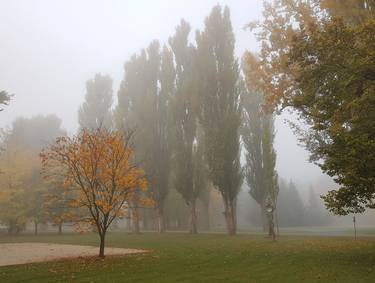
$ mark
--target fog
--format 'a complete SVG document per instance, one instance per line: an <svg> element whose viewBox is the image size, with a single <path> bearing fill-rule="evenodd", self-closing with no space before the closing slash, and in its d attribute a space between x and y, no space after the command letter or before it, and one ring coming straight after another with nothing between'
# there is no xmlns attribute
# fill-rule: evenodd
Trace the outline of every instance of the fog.
<svg viewBox="0 0 375 283"><path fill-rule="evenodd" d="M245 50L257 51L258 46L253 35L243 28L246 24L261 17L262 1L166 1L66 1L62 2L40 1L28 1L2 1L0 12L0 37L2 44L0 51L0 83L1 87L16 95L12 103L1 116L0 127L8 127L17 116L30 117L37 114L47 114L54 113L63 120L63 127L73 133L78 127L77 110L84 99L85 91L85 82L97 72L110 75L114 81L114 95L116 93L123 74L123 64L133 54L148 45L151 40L158 39L164 43L174 31L181 18L185 19L192 25L193 30L201 28L204 19L215 4L229 5L231 12L232 22L236 38L236 56L241 57ZM319 168L307 162L308 154L297 145L297 141L289 126L284 124L284 115L277 119L277 130L276 147L278 154L277 168L281 176L309 183L323 177Z"/></svg>
<svg viewBox="0 0 375 283"><path fill-rule="evenodd" d="M16 1L0 1L0 90L4 89L14 95L10 104L1 113L0 128L9 129L13 121L20 116L29 118L38 114L55 114L62 119L63 128L71 134L78 130L78 121L77 112L84 99L86 91L86 81L93 78L96 73L112 76L113 81L114 105L116 105L117 94L124 72L124 64L132 55L148 45L152 40L157 39L163 44L174 32L182 17L192 25L192 30L201 29L205 18L216 4L226 5L230 8L233 27L236 38L236 55L240 59L246 50L257 52L259 47L252 33L243 28L248 22L262 18L262 0L202 1L195 0L173 1L166 0L150 1L141 0L135 1L94 1L90 0L82 1L14 0ZM290 127L285 123L285 119L295 120L295 116L285 113L276 117L275 126L276 130L275 147L277 154L276 168L279 176L287 182L292 179L297 185L304 203L307 202L309 185L316 189L317 195L335 186L332 180L321 172L320 168L308 161L308 152L300 146ZM247 218L250 212L244 211L239 224ZM247 188L243 187L243 191L248 199Z"/></svg>

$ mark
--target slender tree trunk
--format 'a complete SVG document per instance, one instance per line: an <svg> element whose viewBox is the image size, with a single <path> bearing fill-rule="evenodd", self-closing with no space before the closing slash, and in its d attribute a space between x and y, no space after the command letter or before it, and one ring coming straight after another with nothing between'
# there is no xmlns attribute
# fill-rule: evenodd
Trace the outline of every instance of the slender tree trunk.
<svg viewBox="0 0 375 283"><path fill-rule="evenodd" d="M210 229L210 223L209 206L207 205L203 205L203 210L202 217L200 214L200 218L204 221L201 222L203 222L203 226L205 231L209 231Z"/></svg>
<svg viewBox="0 0 375 283"><path fill-rule="evenodd" d="M38 222L36 221L34 221L34 234L37 235L38 235Z"/></svg>
<svg viewBox="0 0 375 283"><path fill-rule="evenodd" d="M269 220L268 227L268 236L272 238L274 240L276 239L274 223L274 211L270 213L268 213L268 222Z"/></svg>
<svg viewBox="0 0 375 283"><path fill-rule="evenodd" d="M143 229L145 230L149 230L149 216L148 212L144 207L142 210Z"/></svg>
<svg viewBox="0 0 375 283"><path fill-rule="evenodd" d="M61 235L62 233L62 227L63 223L62 222L58 224L58 234Z"/></svg>
<svg viewBox="0 0 375 283"><path fill-rule="evenodd" d="M140 232L139 217L139 213L138 208L134 208L133 211L132 215L133 225L132 224L133 228L133 232L136 234L139 234Z"/></svg>
<svg viewBox="0 0 375 283"><path fill-rule="evenodd" d="M126 223L127 229L130 233L132 230L132 212L131 208L128 208L128 216L126 220Z"/></svg>
<svg viewBox="0 0 375 283"><path fill-rule="evenodd" d="M21 230L22 229L18 226L17 225L17 220L13 221L10 221L8 225L8 234L11 235L17 235Z"/></svg>
<svg viewBox="0 0 375 283"><path fill-rule="evenodd" d="M197 234L198 230L197 229L197 222L196 205L196 201L197 200L193 199L190 204L191 212L191 220L190 233L193 234Z"/></svg>
<svg viewBox="0 0 375 283"><path fill-rule="evenodd" d="M236 222L235 207L235 203L232 201L224 201L225 206L225 210L224 212L227 228L228 235L236 235Z"/></svg>
<svg viewBox="0 0 375 283"><path fill-rule="evenodd" d="M279 228L278 215L278 211L276 208L275 213L275 221L277 234L278 238L280 235Z"/></svg>
<svg viewBox="0 0 375 283"><path fill-rule="evenodd" d="M99 257L104 258L104 254L105 242L105 234L106 232L105 231L101 233L100 236L100 242Z"/></svg>
<svg viewBox="0 0 375 283"><path fill-rule="evenodd" d="M261 220L262 224L263 232L266 232L268 229L268 222L266 210L264 202L263 201L260 205L261 213Z"/></svg>
<svg viewBox="0 0 375 283"><path fill-rule="evenodd" d="M159 206L157 209L158 219L158 232L160 233L164 233L165 231L165 226L164 217L163 208Z"/></svg>

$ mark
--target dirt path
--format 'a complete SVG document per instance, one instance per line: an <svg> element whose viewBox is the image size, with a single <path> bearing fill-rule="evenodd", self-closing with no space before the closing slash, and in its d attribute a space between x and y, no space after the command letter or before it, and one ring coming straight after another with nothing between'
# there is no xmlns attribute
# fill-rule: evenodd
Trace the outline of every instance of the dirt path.
<svg viewBox="0 0 375 283"><path fill-rule="evenodd" d="M61 244L37 243L11 243L7 244L0 244L0 266L12 265L47 261L59 259L75 257L94 256L98 255L98 248L90 246L69 245ZM105 255L122 255L147 252L144 250L128 249L118 248L105 248Z"/></svg>

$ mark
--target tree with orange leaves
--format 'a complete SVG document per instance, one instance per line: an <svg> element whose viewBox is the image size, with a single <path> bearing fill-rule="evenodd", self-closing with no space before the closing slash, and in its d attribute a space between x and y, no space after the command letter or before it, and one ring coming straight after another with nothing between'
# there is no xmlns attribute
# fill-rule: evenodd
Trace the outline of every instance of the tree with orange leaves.
<svg viewBox="0 0 375 283"><path fill-rule="evenodd" d="M80 134L72 137L59 137L54 144L42 151L41 156L43 172L46 178L63 179L63 189L70 191L71 198L68 205L73 209L72 219L75 223L92 225L96 228L100 238L100 247L99 256L104 257L105 236L110 225L116 218L124 215L127 207L138 192L147 190L147 183L143 169L134 164L134 153L130 144L132 133L123 134L119 132L102 129L98 129L94 131L82 130Z"/></svg>

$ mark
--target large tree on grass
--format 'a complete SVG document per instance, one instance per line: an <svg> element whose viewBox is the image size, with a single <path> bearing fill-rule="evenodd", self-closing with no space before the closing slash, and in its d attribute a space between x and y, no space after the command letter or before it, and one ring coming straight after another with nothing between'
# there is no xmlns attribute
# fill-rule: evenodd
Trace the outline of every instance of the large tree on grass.
<svg viewBox="0 0 375 283"><path fill-rule="evenodd" d="M275 0L265 6L265 21L251 26L259 29L258 37L263 45L259 56L247 55L247 62L250 67L247 74L250 81L265 94L266 104L269 108L290 107L295 110L308 127L296 128L300 138L311 154L311 160L315 162L339 184L340 188L329 192L324 198L328 209L337 214L342 214L362 212L367 208L373 208L375 197L375 115L373 110L375 106L375 40L374 1L357 0L349 1L304 1L300 0L288 1Z"/></svg>
<svg viewBox="0 0 375 283"><path fill-rule="evenodd" d="M223 9L219 6L215 6L210 15L206 18L204 30L196 35L197 47L197 59L200 78L199 82L201 101L200 122L204 132L204 142L205 154L209 170L209 174L213 184L220 192L223 200L225 209L224 214L226 220L228 233L233 236L236 232L236 198L242 183L242 171L239 158L240 153L239 130L241 119L239 72L238 63L234 55L234 49L235 41L230 18L229 8Z"/></svg>
<svg viewBox="0 0 375 283"><path fill-rule="evenodd" d="M243 112L243 121L241 129L241 133L244 146L246 150L246 156L245 175L247 183L250 189L249 192L253 199L260 205L262 218L263 227L266 228L267 224L265 217L267 213L266 208L267 201L271 201L274 208L276 210L278 191L278 176L275 169L276 159L276 153L273 146L274 138L275 134L274 129L274 119L273 115L262 111L262 105L264 100L262 94L250 90L242 96Z"/></svg>
<svg viewBox="0 0 375 283"><path fill-rule="evenodd" d="M103 129L93 131L83 130L79 135L72 137L61 137L57 139L56 143L45 149L41 154L43 169L46 177L62 178L64 184L63 188L72 194L70 206L78 211L73 219L79 223L84 223L95 226L100 238L99 256L104 257L105 238L108 228L115 219L123 215L127 206L139 189L147 190L147 183L142 169L134 163L134 152L130 144L131 135Z"/></svg>
<svg viewBox="0 0 375 283"><path fill-rule="evenodd" d="M135 140L135 148L137 159L143 164L149 183L151 195L155 202L155 207L158 217L158 226L159 232L165 232L164 213L164 203L169 190L170 160L171 151L170 146L170 129L169 125L170 117L170 98L173 92L175 75L174 74L173 57L170 51L165 47L161 54L159 42L153 41L148 48L141 51L140 54L134 55L125 65L125 75L118 93L118 106L116 110L116 123L119 130L130 128L135 128L137 133Z"/></svg>
<svg viewBox="0 0 375 283"><path fill-rule="evenodd" d="M175 134L173 142L173 161L174 183L177 190L182 196L191 211L190 229L190 233L194 234L197 233L197 220L196 201L204 187L204 161L202 157L203 151L202 139L198 137L197 133L198 119L199 103L196 66L196 49L193 45L189 44L190 25L182 19L180 24L176 29L175 35L169 39L169 41L174 57L176 73L176 89L173 96L172 105L173 129Z"/></svg>

